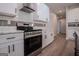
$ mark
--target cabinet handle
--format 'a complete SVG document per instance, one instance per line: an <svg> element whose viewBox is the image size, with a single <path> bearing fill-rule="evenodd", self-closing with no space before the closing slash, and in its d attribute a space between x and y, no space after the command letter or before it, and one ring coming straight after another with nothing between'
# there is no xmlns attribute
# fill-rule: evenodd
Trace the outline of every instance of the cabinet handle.
<svg viewBox="0 0 79 59"><path fill-rule="evenodd" d="M7 38L7 41L9 39L13 39L17 37L9 37L11 38Z"/></svg>
<svg viewBox="0 0 79 59"><path fill-rule="evenodd" d="M15 47L13 43L13 53L15 51Z"/></svg>
<svg viewBox="0 0 79 59"><path fill-rule="evenodd" d="M10 46L8 46L8 53L10 53Z"/></svg>

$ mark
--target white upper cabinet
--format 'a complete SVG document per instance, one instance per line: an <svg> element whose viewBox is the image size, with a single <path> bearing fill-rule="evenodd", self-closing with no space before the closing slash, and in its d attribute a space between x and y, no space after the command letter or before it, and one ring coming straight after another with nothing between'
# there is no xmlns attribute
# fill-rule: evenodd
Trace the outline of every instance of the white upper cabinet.
<svg viewBox="0 0 79 59"><path fill-rule="evenodd" d="M12 17L16 16L16 13L17 9L16 11L17 5L17 3L0 3L0 15L5 16L12 16Z"/></svg>
<svg viewBox="0 0 79 59"><path fill-rule="evenodd" d="M71 9L67 12L67 16L68 22L78 22L79 20L79 8L73 8L75 9Z"/></svg>
<svg viewBox="0 0 79 59"><path fill-rule="evenodd" d="M39 4L37 4L37 12L39 19L40 20L47 21L49 18L49 9L45 4L41 3Z"/></svg>

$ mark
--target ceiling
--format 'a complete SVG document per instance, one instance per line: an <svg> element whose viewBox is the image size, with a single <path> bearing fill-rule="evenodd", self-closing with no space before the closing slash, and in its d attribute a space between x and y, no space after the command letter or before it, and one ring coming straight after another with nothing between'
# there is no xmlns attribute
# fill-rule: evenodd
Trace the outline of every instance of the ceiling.
<svg viewBox="0 0 79 59"><path fill-rule="evenodd" d="M61 16L65 17L66 11L66 7L70 7L76 5L76 3L46 3L46 4L50 9L51 12L55 13L59 16Z"/></svg>

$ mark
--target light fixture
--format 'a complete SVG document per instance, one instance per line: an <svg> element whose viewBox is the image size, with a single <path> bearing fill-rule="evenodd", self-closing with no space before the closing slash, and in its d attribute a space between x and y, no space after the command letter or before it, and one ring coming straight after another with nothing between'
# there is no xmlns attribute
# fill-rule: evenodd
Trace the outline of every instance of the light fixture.
<svg viewBox="0 0 79 59"><path fill-rule="evenodd" d="M57 11L60 13L62 13L62 10Z"/></svg>
<svg viewBox="0 0 79 59"><path fill-rule="evenodd" d="M58 14L62 13L62 10L58 10L57 13Z"/></svg>

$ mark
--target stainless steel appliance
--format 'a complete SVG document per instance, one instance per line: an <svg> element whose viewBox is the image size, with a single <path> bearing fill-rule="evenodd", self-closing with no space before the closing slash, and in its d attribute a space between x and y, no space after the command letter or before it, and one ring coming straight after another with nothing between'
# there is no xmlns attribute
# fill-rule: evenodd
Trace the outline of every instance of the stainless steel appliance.
<svg viewBox="0 0 79 59"><path fill-rule="evenodd" d="M42 46L42 31L40 30L31 30L33 31L29 31L24 33L24 53L25 57L27 55L37 55L37 53L33 54L35 53L32 53L38 50L42 51L40 50Z"/></svg>
<svg viewBox="0 0 79 59"><path fill-rule="evenodd" d="M35 3L23 3L23 8L22 6L21 10L28 13L31 13L35 11L35 5L36 7Z"/></svg>
<svg viewBox="0 0 79 59"><path fill-rule="evenodd" d="M25 27L21 26L17 26L18 31L19 30L23 30L24 32L24 54L25 56L30 55L36 55L40 53L42 49L41 50L42 46L42 30L40 29L36 29L35 31L32 27L28 26L28 27L23 26Z"/></svg>

